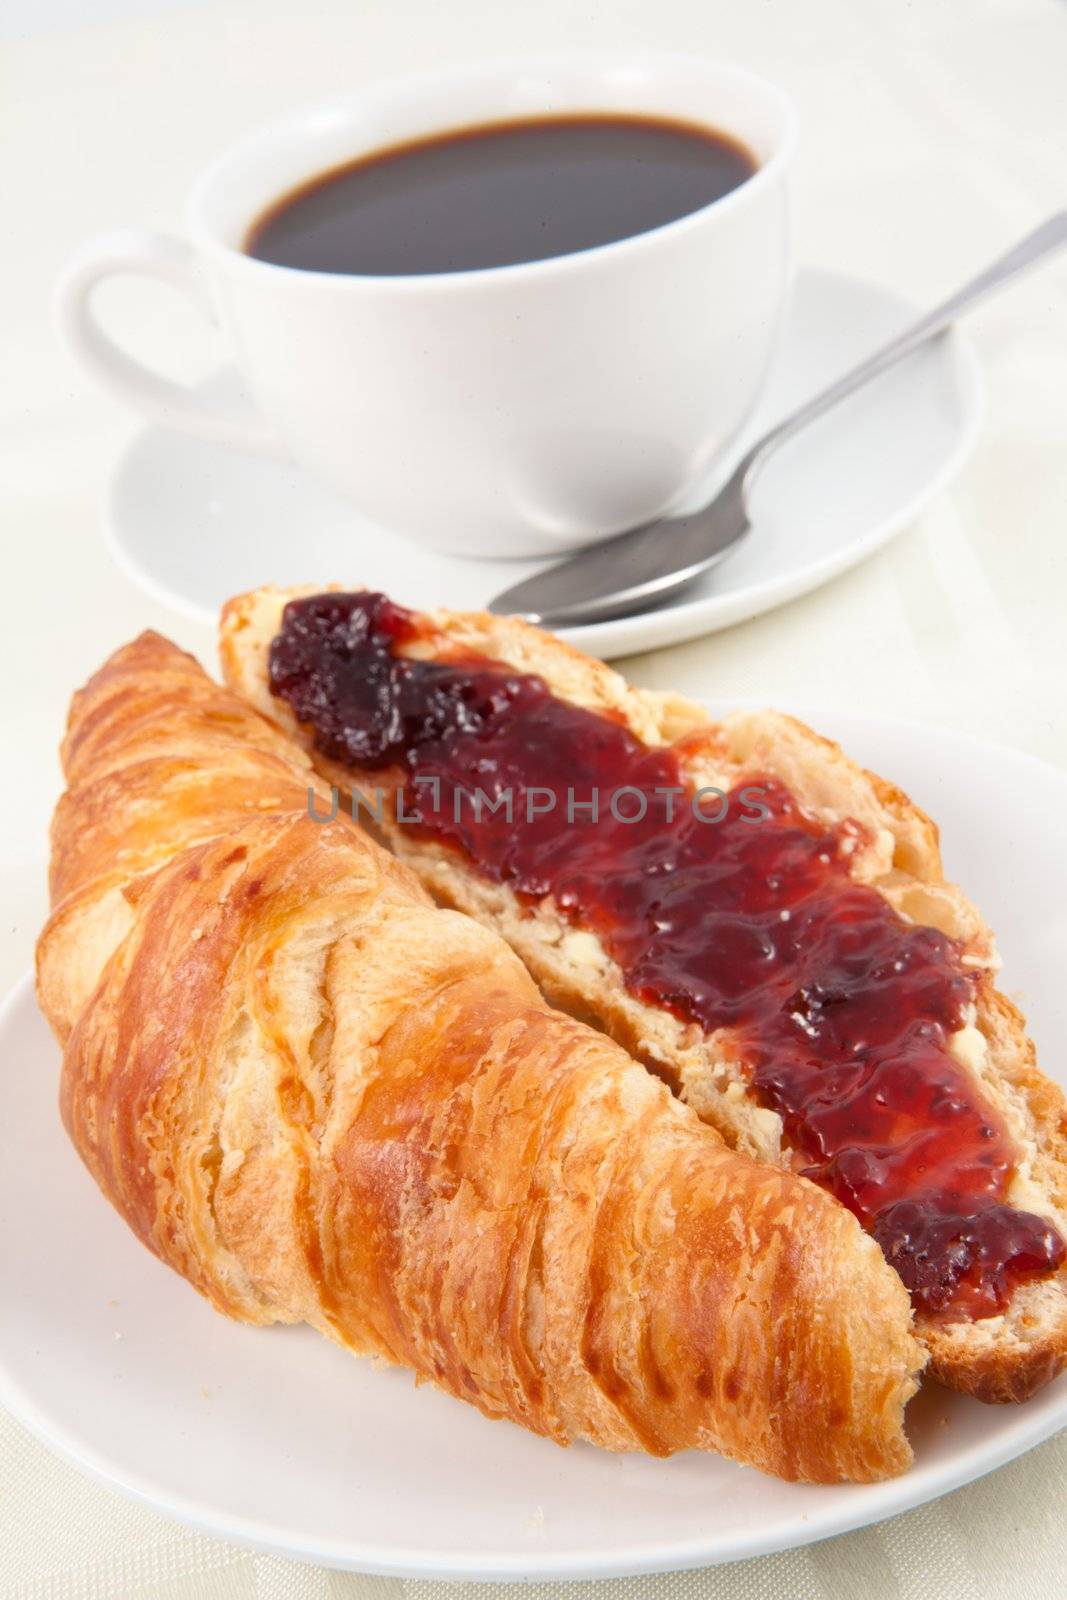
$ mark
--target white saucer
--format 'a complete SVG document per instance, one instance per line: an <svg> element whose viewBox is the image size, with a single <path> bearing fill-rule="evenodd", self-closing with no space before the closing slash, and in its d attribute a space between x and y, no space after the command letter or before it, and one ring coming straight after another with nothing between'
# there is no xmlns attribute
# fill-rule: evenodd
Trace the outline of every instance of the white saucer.
<svg viewBox="0 0 1067 1600"><path fill-rule="evenodd" d="M638 616L571 630L563 635L595 655L613 657L694 637L737 623L813 589L864 558L906 526L961 465L975 437L981 393L977 361L963 337L956 332L922 350L788 445L765 471L754 496L752 533L730 558L679 601ZM131 577L164 603L212 624L225 598L263 583L360 582L384 589L406 605L477 608L538 564L445 557L367 521L349 504L296 468L152 426L135 438L118 465L108 499L108 536L113 555ZM736 451L914 317L918 309L887 291L854 279L810 270L800 273L784 341L765 399ZM211 386L233 389L233 379L221 376Z"/></svg>
<svg viewBox="0 0 1067 1600"><path fill-rule="evenodd" d="M0 1067L5 1115L0 1136L0 1400L57 1452L111 1485L207 1531L285 1555L366 1571L422 1577L577 1579L696 1567L776 1551L857 1528L928 1501L1019 1455L1067 1424L1067 1377L1020 1407L986 1407L928 1383L907 1414L917 1463L901 1478L870 1486L795 1487L697 1452L662 1461L552 1445L506 1423L496 1423L397 1370L375 1370L306 1329L253 1329L226 1321L141 1246L100 1196L66 1140L55 1105L59 1054L37 1011L28 979L0 1011ZM1067 806L1067 776L1027 756L917 724L803 713L863 762L890 774L942 823L949 873L963 882L991 918L1006 962L1005 989L1022 997L1047 1072L1065 1074L1067 931L1064 874L1033 841L1055 839ZM997 849L989 850L989 775L996 774ZM700 695L702 683L682 680L679 689Z"/></svg>

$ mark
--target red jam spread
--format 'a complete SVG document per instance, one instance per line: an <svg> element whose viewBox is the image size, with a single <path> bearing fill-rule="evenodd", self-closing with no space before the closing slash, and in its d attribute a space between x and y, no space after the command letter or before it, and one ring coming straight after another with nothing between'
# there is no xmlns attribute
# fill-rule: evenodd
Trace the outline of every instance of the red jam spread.
<svg viewBox="0 0 1067 1600"><path fill-rule="evenodd" d="M948 1035L963 1026L976 987L957 943L936 930L906 922L874 890L851 881L848 858L862 834L854 823L827 829L801 813L789 792L770 777L693 798L674 750L646 748L619 722L555 698L542 680L472 656L426 662L396 653L419 635L412 615L377 593L325 594L289 604L270 652L270 686L313 731L319 751L354 768L404 771L403 816L414 829L463 851L478 871L532 902L551 894L563 915L595 932L620 967L630 992L706 1030L729 1029L759 1103L778 1112L805 1174L837 1196L874 1236L923 1312L945 1319L978 1318L1000 1312L1017 1283L1055 1270L1065 1258L1064 1241L1047 1221L1004 1204L1016 1156L1006 1130L948 1049Z"/></svg>

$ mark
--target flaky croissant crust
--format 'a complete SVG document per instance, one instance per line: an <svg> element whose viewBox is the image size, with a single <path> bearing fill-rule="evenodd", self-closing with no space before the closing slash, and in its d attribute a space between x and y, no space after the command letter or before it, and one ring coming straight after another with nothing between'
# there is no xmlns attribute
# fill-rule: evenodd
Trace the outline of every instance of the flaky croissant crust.
<svg viewBox="0 0 1067 1600"><path fill-rule="evenodd" d="M350 1349L406 1365L460 1398L563 1443L582 1438L616 1450L709 1448L791 1479L866 1480L902 1470L911 1458L901 1419L922 1362L904 1289L852 1216L809 1182L738 1156L614 1043L548 1007L505 942L467 917L435 908L411 875L342 816L322 826L307 814L310 768L298 749L159 636L147 634L117 653L75 699L63 759L70 783L53 826L53 913L39 944L39 996L64 1046L61 1108L72 1139L100 1187L144 1242L225 1312L251 1322L305 1321Z"/></svg>

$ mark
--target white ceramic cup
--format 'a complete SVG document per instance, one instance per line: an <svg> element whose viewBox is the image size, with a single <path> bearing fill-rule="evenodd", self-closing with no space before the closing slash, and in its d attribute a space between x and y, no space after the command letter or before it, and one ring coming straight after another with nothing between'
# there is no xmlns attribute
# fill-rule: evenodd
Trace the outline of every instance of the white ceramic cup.
<svg viewBox="0 0 1067 1600"><path fill-rule="evenodd" d="M231 445L283 454L346 493L371 517L424 543L461 554L530 556L571 550L669 511L709 475L748 415L763 383L783 317L789 274L786 181L795 121L783 94L745 71L692 56L611 53L487 63L364 88L265 126L224 153L195 184L186 210L190 244L137 227L116 229L88 242L59 285L60 323L93 376L143 411L171 425ZM268 206L306 179L373 150L451 127L573 111L652 114L700 122L739 138L759 163L753 177L708 207L638 236L561 257L490 269L415 276L336 275L279 267L242 253L247 230ZM90 303L95 284L112 274L159 277L191 296L223 329L262 420L226 411L152 371L119 348L101 328Z"/></svg>

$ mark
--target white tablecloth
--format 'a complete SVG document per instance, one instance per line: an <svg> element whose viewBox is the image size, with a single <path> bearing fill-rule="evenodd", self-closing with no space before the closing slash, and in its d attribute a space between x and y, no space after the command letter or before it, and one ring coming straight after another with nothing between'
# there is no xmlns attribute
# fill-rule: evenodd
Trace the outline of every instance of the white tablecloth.
<svg viewBox="0 0 1067 1600"><path fill-rule="evenodd" d="M1051 210L1067 204L1067 6L1052 0L455 0L309 0L287 7L274 1L6 0L0 15L1 284L0 505L4 563L0 680L5 782L0 786L0 979L10 984L27 964L43 910L44 826L59 783L54 750L70 690L120 641L150 624L211 659L210 634L147 600L110 566L99 533L108 472L134 424L93 391L53 341L48 294L63 259L89 230L129 218L177 229L186 186L215 149L264 116L359 80L480 53L611 43L694 49L746 61L792 91L805 126L795 185L798 257L875 278L931 301ZM1067 657L1067 264L1061 262L981 312L969 325L988 376L988 411L977 449L956 487L893 547L812 597L733 631L630 663L639 682L669 685L681 659L703 669L716 696L908 713L983 733L1067 764L1064 688ZM888 1524L801 1551L701 1573L596 1586L607 1600L853 1600L1042 1600L1067 1593L1064 1435L971 1487ZM189 1532L84 1480L0 1416L0 1600L217 1600L324 1600L328 1597L434 1600L440 1585L341 1576L255 1555ZM121 285L103 296L112 324L184 376L207 367L217 354L183 307L152 287ZM994 848L999 794L994 773L983 796Z"/></svg>

